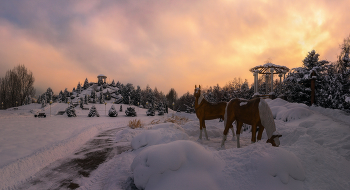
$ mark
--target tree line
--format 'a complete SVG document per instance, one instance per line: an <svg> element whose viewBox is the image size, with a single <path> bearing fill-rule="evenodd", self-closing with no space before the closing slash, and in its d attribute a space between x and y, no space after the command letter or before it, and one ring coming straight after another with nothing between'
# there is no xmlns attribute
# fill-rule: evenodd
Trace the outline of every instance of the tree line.
<svg viewBox="0 0 350 190"><path fill-rule="evenodd" d="M326 108L339 109L350 112L350 59L349 55L350 51L350 36L343 40L343 42L340 46L340 52L335 62L330 62L326 60L319 60L319 54L314 50L310 51L302 61L301 67L294 68L289 71L281 84L279 80L279 79L274 80L273 93L278 97L284 97L290 102L303 103L310 106L311 92L311 84L310 80L312 79L311 72L316 73L315 79L316 83L315 101L314 105ZM249 99L253 98L254 92L253 84L249 85L246 79L235 78L224 86L220 88L219 84L202 89L203 94L206 99L211 102L229 101L233 98L240 98ZM267 94L271 93L270 84L270 75L265 76L261 75L258 79L258 84L259 94ZM177 105L186 104L190 106L194 104L194 99L193 95L188 92L180 97ZM281 85L283 90L280 92Z"/></svg>

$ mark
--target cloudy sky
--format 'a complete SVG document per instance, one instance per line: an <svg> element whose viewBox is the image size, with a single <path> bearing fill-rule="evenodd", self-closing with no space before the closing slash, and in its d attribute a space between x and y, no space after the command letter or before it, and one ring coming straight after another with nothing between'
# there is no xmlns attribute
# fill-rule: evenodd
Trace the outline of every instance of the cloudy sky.
<svg viewBox="0 0 350 190"><path fill-rule="evenodd" d="M15 0L13 1L0 1L0 77L4 76L6 71L19 64L23 64L32 71L36 79L35 86L39 93L50 87L57 93L67 87L70 91L80 80L81 84L87 77L89 81L97 81L96 75L103 74L112 80L139 85L144 89L148 83L152 89L156 87L166 94L172 87L181 95L188 91L193 92L194 85L211 86L218 84L222 87L236 76L253 83L253 75L248 71L252 67L263 64L269 59L275 64L292 68L301 66L302 59L313 49L320 54L320 58L335 61L340 51L338 46L350 33L350 0L300 0L296 1L286 0L107 0L100 1L90 0L79 1Z"/></svg>

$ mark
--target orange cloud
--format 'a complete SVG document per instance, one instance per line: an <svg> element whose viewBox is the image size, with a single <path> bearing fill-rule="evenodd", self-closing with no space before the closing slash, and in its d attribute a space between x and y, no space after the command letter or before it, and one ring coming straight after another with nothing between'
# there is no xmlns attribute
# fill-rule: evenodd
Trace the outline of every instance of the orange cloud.
<svg viewBox="0 0 350 190"><path fill-rule="evenodd" d="M241 0L203 1L135 1L107 1L101 2L91 1L63 3L58 4L50 2L40 3L36 1L21 3L5 11L8 15L0 16L0 40L5 43L0 43L1 67L0 75L19 63L24 64L32 71L37 79L35 85L39 88L45 89L50 86L57 92L67 87L71 90L78 82L82 82L86 77L91 81L95 81L98 74L105 74L111 79L144 87L148 84L166 93L172 88L176 89L180 95L188 91L192 92L194 83L204 86L218 85L223 86L229 81L237 77L253 82L253 77L248 69L263 64L269 58L274 64L283 65L292 68L301 66L301 62L310 50L314 49L321 55L321 59L335 60L339 50L338 45L349 35L350 27L348 23L350 4L347 0L331 1L269 1L263 0L245 1Z"/></svg>

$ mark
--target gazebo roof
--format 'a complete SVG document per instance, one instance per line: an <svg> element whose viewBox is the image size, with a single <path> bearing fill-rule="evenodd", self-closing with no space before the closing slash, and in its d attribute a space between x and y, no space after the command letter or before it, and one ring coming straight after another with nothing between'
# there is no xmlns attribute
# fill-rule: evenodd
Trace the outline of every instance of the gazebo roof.
<svg viewBox="0 0 350 190"><path fill-rule="evenodd" d="M250 69L251 72L256 72L257 70L259 74L271 74L270 69L270 68L274 68L274 70L273 74L280 74L287 73L289 70L290 69L285 66L276 65L272 63L269 62L263 65L260 65Z"/></svg>
<svg viewBox="0 0 350 190"><path fill-rule="evenodd" d="M108 77L102 74L101 74L96 77L100 78L99 77L107 78Z"/></svg>

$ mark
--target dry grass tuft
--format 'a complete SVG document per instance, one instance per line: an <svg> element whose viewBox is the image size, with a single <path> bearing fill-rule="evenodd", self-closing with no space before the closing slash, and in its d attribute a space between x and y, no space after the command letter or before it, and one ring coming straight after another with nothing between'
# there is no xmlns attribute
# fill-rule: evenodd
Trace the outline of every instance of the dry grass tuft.
<svg viewBox="0 0 350 190"><path fill-rule="evenodd" d="M189 119L185 117L175 116L173 113L172 117L167 118L165 121L166 122L177 123L175 124L181 125L186 124L184 123L188 122Z"/></svg>
<svg viewBox="0 0 350 190"><path fill-rule="evenodd" d="M159 124L161 121L158 119L154 119L156 120L152 120L150 124L152 125Z"/></svg>
<svg viewBox="0 0 350 190"><path fill-rule="evenodd" d="M142 128L143 126L143 122L142 124L141 120L133 119L135 120L130 120L128 124L129 127L133 129L138 128Z"/></svg>

